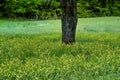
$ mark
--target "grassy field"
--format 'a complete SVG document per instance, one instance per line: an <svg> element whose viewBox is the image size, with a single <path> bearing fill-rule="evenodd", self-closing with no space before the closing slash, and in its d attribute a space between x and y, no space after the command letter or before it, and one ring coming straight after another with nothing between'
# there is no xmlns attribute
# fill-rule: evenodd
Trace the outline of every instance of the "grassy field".
<svg viewBox="0 0 120 80"><path fill-rule="evenodd" d="M76 39L76 43L72 45L67 45L61 44L61 24L60 20L56 20L34 21L25 21L11 20L13 21L7 20L0 20L0 80L120 80L120 25L120 17L104 17L100 18L85 18L79 19L77 28Z"/></svg>
<svg viewBox="0 0 120 80"><path fill-rule="evenodd" d="M20 33L27 34L32 34L47 33L52 33L56 32L54 33L59 32L60 34L61 30L61 21L59 20L51 20L35 21L25 21L11 20L13 21L9 20L0 20L0 33L7 33L12 34L10 33L19 34L19 33L22 34ZM102 18L101 17L97 18L83 18L78 20L77 32L120 32L120 17L106 17Z"/></svg>

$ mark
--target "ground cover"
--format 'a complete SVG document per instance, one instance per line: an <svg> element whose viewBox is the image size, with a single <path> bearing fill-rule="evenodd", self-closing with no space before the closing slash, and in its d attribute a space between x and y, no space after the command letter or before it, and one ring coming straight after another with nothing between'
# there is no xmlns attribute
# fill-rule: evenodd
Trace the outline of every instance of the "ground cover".
<svg viewBox="0 0 120 80"><path fill-rule="evenodd" d="M61 35L60 20L35 21L16 21L0 20L0 79L3 80L119 80L120 78L120 35L119 28L120 30L119 24L120 18L118 17L106 17L104 18L97 18L79 19L76 36L76 43L72 45L67 45L61 44Z"/></svg>

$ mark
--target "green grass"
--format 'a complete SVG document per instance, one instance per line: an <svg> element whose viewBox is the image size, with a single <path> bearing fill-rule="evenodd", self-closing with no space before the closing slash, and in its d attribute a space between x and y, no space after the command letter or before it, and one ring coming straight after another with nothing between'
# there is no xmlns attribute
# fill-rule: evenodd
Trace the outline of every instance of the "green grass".
<svg viewBox="0 0 120 80"><path fill-rule="evenodd" d="M43 33L56 32L60 32L61 26L60 28L61 24L60 26L61 23L60 20L50 20L36 21L19 21L13 20L15 21L11 20L13 21L8 20L6 21L7 20L3 21L5 20L0 20L0 33L4 34L2 33L16 34L20 34L18 33L23 34L36 34Z"/></svg>
<svg viewBox="0 0 120 80"><path fill-rule="evenodd" d="M36 21L25 21L11 20L13 21L9 20L0 20L0 33L7 33L11 34L12 33L16 34L20 33L21 35L21 33L26 34L37 34L42 33L61 32L61 21L59 20L52 20ZM98 18L82 18L78 20L77 32L112 32L110 31L115 32L120 32L120 17L100 17Z"/></svg>
<svg viewBox="0 0 120 80"><path fill-rule="evenodd" d="M78 23L78 30L80 30L90 32L120 32L120 25L119 27L120 23L120 17L103 17L105 18L101 17L103 18L100 17L98 18L87 18L89 19L84 18L79 20Z"/></svg>
<svg viewBox="0 0 120 80"><path fill-rule="evenodd" d="M60 20L35 21L16 21L0 20L0 74L0 80L120 80L120 31L119 33L120 26L119 28L120 23L118 22L120 18L118 17L107 17L105 18L93 18L79 19L77 30L76 39L76 43L72 45L67 45L61 44L61 35ZM111 27L110 29L110 25L112 25Z"/></svg>

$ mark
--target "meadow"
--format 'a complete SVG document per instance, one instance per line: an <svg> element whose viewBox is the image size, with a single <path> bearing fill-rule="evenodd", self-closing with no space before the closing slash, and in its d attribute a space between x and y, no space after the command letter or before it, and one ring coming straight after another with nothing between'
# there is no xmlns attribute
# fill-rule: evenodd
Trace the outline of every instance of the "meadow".
<svg viewBox="0 0 120 80"><path fill-rule="evenodd" d="M120 17L99 17L97 18L82 18L78 20L78 24L76 34L76 43L72 45L65 45L61 43L61 21L59 20L46 20L38 21L16 20L11 20L1 19L0 22L0 80L120 80L120 25Z"/></svg>

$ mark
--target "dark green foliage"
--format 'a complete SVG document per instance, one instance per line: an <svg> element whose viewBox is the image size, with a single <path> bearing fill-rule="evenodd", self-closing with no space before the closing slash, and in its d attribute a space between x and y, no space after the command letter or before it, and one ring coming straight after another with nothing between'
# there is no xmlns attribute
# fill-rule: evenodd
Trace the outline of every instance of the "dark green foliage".
<svg viewBox="0 0 120 80"><path fill-rule="evenodd" d="M54 0L3 0L5 1L1 1L0 4L0 16L5 17L17 18L19 17L33 19L47 19L52 17L53 18L58 18L56 17L60 16L61 13L60 8L60 3Z"/></svg>
<svg viewBox="0 0 120 80"><path fill-rule="evenodd" d="M60 0L0 0L0 17L6 17L15 18L19 18L36 19L52 19L50 18L54 19L59 18L61 17ZM78 17L88 17L105 16L120 16L120 1L118 0L77 0Z"/></svg>
<svg viewBox="0 0 120 80"><path fill-rule="evenodd" d="M114 0L78 0L78 16L81 17L87 17L102 16L120 16L120 1L116 0L112 1Z"/></svg>

